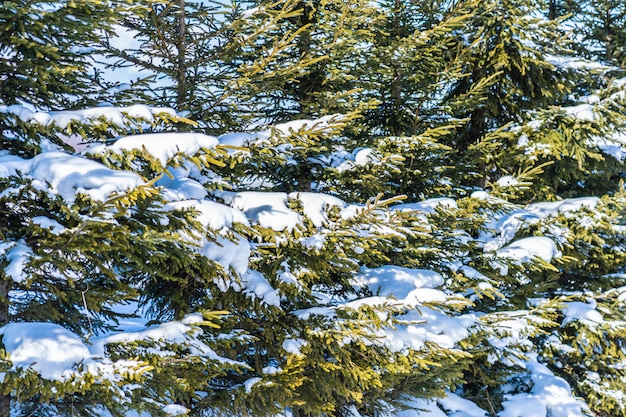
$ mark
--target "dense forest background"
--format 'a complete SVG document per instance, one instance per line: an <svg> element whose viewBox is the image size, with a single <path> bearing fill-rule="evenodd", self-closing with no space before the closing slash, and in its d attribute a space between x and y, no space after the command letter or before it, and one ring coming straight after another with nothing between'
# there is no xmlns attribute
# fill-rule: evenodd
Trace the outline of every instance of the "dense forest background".
<svg viewBox="0 0 626 417"><path fill-rule="evenodd" d="M321 0L219 1L4 0L0 10L0 416L196 416L373 417L533 417L626 417L626 267L624 164L626 153L626 3L621 1L517 0Z"/></svg>

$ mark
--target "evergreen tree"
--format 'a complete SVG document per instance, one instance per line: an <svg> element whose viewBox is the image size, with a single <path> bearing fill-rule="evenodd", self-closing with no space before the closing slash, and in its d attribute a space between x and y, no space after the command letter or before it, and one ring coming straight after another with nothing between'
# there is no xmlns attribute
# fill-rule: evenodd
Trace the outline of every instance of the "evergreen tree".
<svg viewBox="0 0 626 417"><path fill-rule="evenodd" d="M286 1L236 3L227 7L217 3L153 2L125 11L126 26L134 28L143 49L110 53L168 78L167 84L154 84L153 104L175 106L207 129L218 133L255 121L283 123L213 137L198 133L164 131L193 129L195 122L167 109L142 105L62 111L60 106L86 94L84 72L73 73L64 86L34 84L25 91L7 90L0 111L2 127L0 162L0 336L1 415L127 415L131 410L152 415L391 416L406 407L450 414L524 416L526 407L540 414L555 404L570 415L626 416L619 398L625 356L623 294L625 204L617 146L623 124L623 92L619 82L597 92L571 86L572 73L591 80L588 69L557 68L554 62L575 63L549 54L547 30L558 24L540 19L531 1L496 0L488 2L383 2ZM55 367L19 356L30 340L66 347L70 360ZM31 9L23 18L38 31L37 16L80 22L61 8ZM28 68L7 54L7 78L28 75ZM12 34L1 49L18 51L23 39ZM126 332L124 319L141 319L151 320ZM10 2L2 14L32 7ZM522 205L517 202L549 197L553 202ZM81 71L88 65L69 51ZM78 155L68 142L88 149ZM60 71L51 60L44 69ZM583 194L611 195L566 199Z"/></svg>
<svg viewBox="0 0 626 417"><path fill-rule="evenodd" d="M20 103L28 103L45 109L57 107L70 108L77 105L77 99L84 105L84 98L93 92L93 85L87 75L89 66L89 57L103 33L111 33L113 24L119 16L119 8L125 4L121 1L63 1L52 3L45 1L27 1L17 0L4 2L0 10L0 49L2 56L0 63L0 102L4 105L12 105Z"/></svg>
<svg viewBox="0 0 626 417"><path fill-rule="evenodd" d="M572 86L567 69L557 67L547 59L547 55L558 53L555 46L562 43L558 38L559 32L556 24L532 15L537 3L531 1L519 1L497 0L484 3L467 24L463 31L464 37L458 41L464 47L465 61L463 72L468 75L454 83L448 94L448 99L465 94L474 86L480 83L485 83L484 95L478 100L455 111L454 116L469 119L449 145L457 152L459 160L479 161L485 165L476 167L483 181L503 176L499 158L490 158L500 146L511 150L510 144L503 144L500 129L510 123L521 123L529 109L565 103Z"/></svg>
<svg viewBox="0 0 626 417"><path fill-rule="evenodd" d="M295 0L261 2L252 8L254 2L238 1L227 5L220 1L201 2L177 1L154 1L134 7L126 16L122 23L133 34L138 46L133 49L117 50L107 41L106 46L111 56L119 58L113 67L135 66L153 75L154 80L146 94L159 105L171 107L200 123L200 127L214 133L245 126L260 116L260 112L266 110L266 104L275 94L276 85L281 85L308 65L309 61L300 57L289 66L282 65L282 57L295 47L295 38L300 30L277 33L276 28L281 26L282 22L301 13ZM180 128L189 130L189 125L183 123Z"/></svg>
<svg viewBox="0 0 626 417"><path fill-rule="evenodd" d="M588 1L584 3L583 11L578 15L578 19L583 30L585 43L588 47L587 51L591 57L598 58L606 62L617 66L623 69L626 62L625 50L626 46L626 33L624 30L624 25L626 21L626 6L621 1L603 0Z"/></svg>

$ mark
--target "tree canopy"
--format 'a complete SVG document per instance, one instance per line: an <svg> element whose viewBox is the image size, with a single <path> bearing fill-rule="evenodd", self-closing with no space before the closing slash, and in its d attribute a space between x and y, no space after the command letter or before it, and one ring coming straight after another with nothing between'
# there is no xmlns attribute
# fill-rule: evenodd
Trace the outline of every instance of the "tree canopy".
<svg viewBox="0 0 626 417"><path fill-rule="evenodd" d="M626 152L621 4L616 3L525 0L340 1L328 0L215 1L157 0L134 2L91 0L53 2L12 0L0 4L0 416L141 416L406 417L547 417L624 416L626 200L623 181ZM105 77L129 67L143 74L126 86ZM119 47L116 36L134 36L130 47Z"/></svg>

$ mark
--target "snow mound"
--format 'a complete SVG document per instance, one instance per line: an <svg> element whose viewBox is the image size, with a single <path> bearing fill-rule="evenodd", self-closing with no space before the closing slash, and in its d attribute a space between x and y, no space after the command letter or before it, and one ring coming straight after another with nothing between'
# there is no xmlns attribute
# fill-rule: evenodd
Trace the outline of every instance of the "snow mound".
<svg viewBox="0 0 626 417"><path fill-rule="evenodd" d="M355 279L355 284L360 287L368 287L373 293L384 297L388 297L392 296L399 300L408 298L412 295L417 295L420 291L425 292L426 289L432 289L441 285L444 283L443 277L438 273L430 270L413 269L390 265L377 268L363 268L360 275Z"/></svg>
<svg viewBox="0 0 626 417"><path fill-rule="evenodd" d="M287 193L273 192L220 192L215 194L221 198L230 206L244 212L249 219L263 227L276 231L293 230L301 221L300 215L287 207L288 197Z"/></svg>
<svg viewBox="0 0 626 417"><path fill-rule="evenodd" d="M502 417L584 417L591 414L588 408L578 399L573 396L570 385L563 379L554 375L545 365L539 363L536 359L531 357L525 366L530 373L533 386L529 393L511 395L502 403L503 409L497 416Z"/></svg>
<svg viewBox="0 0 626 417"><path fill-rule="evenodd" d="M537 257L547 262L551 262L553 258L560 257L561 253L556 246L555 242L549 238L541 236L536 236L517 240L497 252L498 256L516 261L520 264L530 262L536 257Z"/></svg>
<svg viewBox="0 0 626 417"><path fill-rule="evenodd" d="M43 379L63 381L71 376L72 370L77 365L91 357L90 351L77 335L56 324L35 322L27 323L9 323L0 329L0 334L7 353L8 353L14 369L31 369L39 373Z"/></svg>
<svg viewBox="0 0 626 417"><path fill-rule="evenodd" d="M298 200L302 203L305 216L309 218L315 227L321 227L327 223L328 219L326 213L327 208L334 206L341 208L346 206L345 202L336 197L325 194L308 192L295 192L288 195L290 199Z"/></svg>
<svg viewBox="0 0 626 417"><path fill-rule="evenodd" d="M102 164L82 157L70 155L62 152L44 152L31 159L24 159L8 156L0 156L0 172L3 176L20 174L32 178L34 187L60 195L66 202L73 202L78 193L86 194L94 200L105 201L111 194L123 192L137 187L143 184L143 180L136 174L128 171L116 171L108 168Z"/></svg>
<svg viewBox="0 0 626 417"><path fill-rule="evenodd" d="M114 144L107 146L101 145L90 148L88 152L92 154L107 151L118 153L124 151L143 150L159 161L164 167L169 160L178 154L184 154L190 156L197 154L202 149L211 149L218 145L219 141L214 137L198 133L169 133L158 133L127 136L117 140Z"/></svg>

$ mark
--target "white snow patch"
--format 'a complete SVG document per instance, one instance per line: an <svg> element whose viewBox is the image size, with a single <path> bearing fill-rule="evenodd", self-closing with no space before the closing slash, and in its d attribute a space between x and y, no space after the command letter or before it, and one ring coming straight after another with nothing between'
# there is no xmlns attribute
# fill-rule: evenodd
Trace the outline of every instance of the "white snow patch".
<svg viewBox="0 0 626 417"><path fill-rule="evenodd" d="M302 204L305 216L309 218L315 227L321 227L327 224L328 219L326 214L326 210L331 207L335 206L343 209L347 205L342 200L336 197L321 193L303 192L294 192L288 195L290 199L299 200Z"/></svg>
<svg viewBox="0 0 626 417"><path fill-rule="evenodd" d="M508 395L502 405L504 409L497 415L501 417L584 417L591 414L586 405L572 394L569 384L563 379L554 375L547 367L536 360L536 354L531 354L526 366L530 374L533 385L530 393Z"/></svg>
<svg viewBox="0 0 626 417"><path fill-rule="evenodd" d="M15 243L5 252L5 258L8 262L8 264L4 269L5 273L15 282L22 282L26 280L27 276L24 270L29 260L34 255L31 248L23 243ZM4 253L5 248L2 249Z"/></svg>
<svg viewBox="0 0 626 417"><path fill-rule="evenodd" d="M563 110L568 114L580 120L593 121L595 117L593 110L593 106L590 104L581 104L574 106L568 107L564 107Z"/></svg>
<svg viewBox="0 0 626 417"><path fill-rule="evenodd" d="M175 404L170 404L163 407L162 411L168 415L173 416L187 415L189 411L187 408L181 405Z"/></svg>
<svg viewBox="0 0 626 417"><path fill-rule="evenodd" d="M77 335L56 324L35 322L27 322L25 323L9 323L0 329L3 343L12 363L14 369L32 369L40 374L42 378L49 380L56 380L63 381L70 377L75 366L91 357L89 350Z"/></svg>
<svg viewBox="0 0 626 417"><path fill-rule="evenodd" d="M286 193L274 192L220 192L215 194L221 198L230 206L244 212L249 219L263 227L277 231L292 230L302 221L298 214L287 207L288 196Z"/></svg>
<svg viewBox="0 0 626 417"><path fill-rule="evenodd" d="M390 265L373 269L363 268L360 273L355 279L355 285L362 287L368 287L372 293L385 297L392 296L400 300L415 296L419 298L419 293L425 289L431 289L440 286L444 283L444 279L439 273L429 270L413 269Z"/></svg>
<svg viewBox="0 0 626 417"><path fill-rule="evenodd" d="M531 237L520 239L497 251L498 256L516 261L521 264L522 263L531 262L536 256L547 262L551 262L553 258L561 256L561 253L556 246L555 242L549 238L541 236L534 236L536 237Z"/></svg>
<svg viewBox="0 0 626 417"><path fill-rule="evenodd" d="M113 193L123 192L142 185L143 181L137 174L126 171L116 171L108 168L100 163L76 156L69 155L61 152L45 152L32 159L29 164L24 164L23 172L33 178L33 185L40 189L47 190L57 193L68 202L74 201L77 193L83 193L89 195L93 200L104 201Z"/></svg>
<svg viewBox="0 0 626 417"><path fill-rule="evenodd" d="M426 214L433 214L437 208L442 209L457 209L458 205L454 199L445 197L441 197L439 198L435 198L424 200L420 202L414 203L409 203L392 206L393 210L408 211L418 211L422 212Z"/></svg>
<svg viewBox="0 0 626 417"><path fill-rule="evenodd" d="M302 355L301 351L302 347L306 346L307 342L302 339L286 339L282 344L282 349L288 353L296 355Z"/></svg>
<svg viewBox="0 0 626 417"><path fill-rule="evenodd" d="M501 187L508 187L517 186L521 183L515 178L509 175L501 177L497 180L496 184Z"/></svg>
<svg viewBox="0 0 626 417"><path fill-rule="evenodd" d="M261 300L264 304L280 307L280 296L278 290L274 289L262 274L253 270L249 270L240 278L245 289L245 293L253 297Z"/></svg>
<svg viewBox="0 0 626 417"><path fill-rule="evenodd" d="M554 216L560 213L565 214L579 211L585 208L592 210L596 208L600 201L599 197L580 197L551 202L534 203L527 206L526 210L543 218L550 216Z"/></svg>
<svg viewBox="0 0 626 417"><path fill-rule="evenodd" d="M196 154L202 149L210 149L219 144L217 138L199 133L154 133L152 134L145 134L123 137L110 146L96 146L87 151L90 153L101 153L108 150L114 152L138 150L144 150L160 162L162 166L166 166L168 161L176 155L181 154L191 156Z"/></svg>
<svg viewBox="0 0 626 417"><path fill-rule="evenodd" d="M563 325L575 320L591 322L596 323L600 323L604 321L603 316L596 310L597 304L593 299L590 303L578 302L569 302L565 303L565 307L563 313L565 317L562 324Z"/></svg>
<svg viewBox="0 0 626 417"><path fill-rule="evenodd" d="M447 417L486 417L488 416L487 412L479 407L474 403L455 394L448 392L445 398L437 400L440 406L449 413Z"/></svg>
<svg viewBox="0 0 626 417"><path fill-rule="evenodd" d="M249 379L244 382L244 388L246 393L250 393L252 390L253 386L262 381L262 378L256 377L254 377Z"/></svg>
<svg viewBox="0 0 626 417"><path fill-rule="evenodd" d="M192 199L169 203L165 208L182 210L191 209L197 212L196 219L205 227L214 230L219 231L226 228L231 228L234 222L249 226L248 218L240 210L234 209L226 205L212 201Z"/></svg>
<svg viewBox="0 0 626 417"><path fill-rule="evenodd" d="M58 222L45 216L36 216L32 218L32 223L41 227L42 228L50 230L50 232L56 235L60 235L66 228Z"/></svg>

